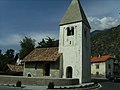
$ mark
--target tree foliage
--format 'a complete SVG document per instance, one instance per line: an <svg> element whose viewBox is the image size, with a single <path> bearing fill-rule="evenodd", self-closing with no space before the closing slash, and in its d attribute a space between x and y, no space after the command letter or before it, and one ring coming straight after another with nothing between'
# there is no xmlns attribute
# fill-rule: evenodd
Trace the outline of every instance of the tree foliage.
<svg viewBox="0 0 120 90"><path fill-rule="evenodd" d="M43 41L39 42L38 41L38 45L37 48L41 48L54 47L58 47L59 41L51 38L49 37L46 38L41 40Z"/></svg>
<svg viewBox="0 0 120 90"><path fill-rule="evenodd" d="M5 57L1 52L0 55L0 71L4 65L3 64L4 60L5 62Z"/></svg>
<svg viewBox="0 0 120 90"><path fill-rule="evenodd" d="M0 53L1 55L2 51L0 48Z"/></svg>
<svg viewBox="0 0 120 90"><path fill-rule="evenodd" d="M1 69L7 64L15 64L16 63L16 59L14 57L14 50L12 49L7 49L6 53L4 54L0 53L0 69Z"/></svg>
<svg viewBox="0 0 120 90"><path fill-rule="evenodd" d="M94 35L92 34L93 35L91 39L92 45L91 43L92 49L92 56L96 56L97 54L106 55L110 55L114 56L114 55L118 57L116 58L120 58L119 53L120 55L120 48L119 50L120 46L120 24L119 26L108 29L102 31L97 33L97 34Z"/></svg>
<svg viewBox="0 0 120 90"><path fill-rule="evenodd" d="M7 49L7 50L5 54L6 57L10 59L14 58L14 50L12 49Z"/></svg>
<svg viewBox="0 0 120 90"><path fill-rule="evenodd" d="M24 37L22 41L20 41L21 50L20 51L19 56L20 54L20 59L26 58L24 57L27 55L34 49L35 45L35 40L28 37Z"/></svg>

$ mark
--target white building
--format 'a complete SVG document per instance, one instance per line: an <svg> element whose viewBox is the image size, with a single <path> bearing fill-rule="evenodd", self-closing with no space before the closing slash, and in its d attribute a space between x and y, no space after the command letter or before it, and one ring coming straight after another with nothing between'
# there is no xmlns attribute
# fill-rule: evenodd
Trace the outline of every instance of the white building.
<svg viewBox="0 0 120 90"><path fill-rule="evenodd" d="M60 23L60 27L59 44L59 48L54 47L50 48L37 48L33 50L30 54L25 57L23 61L24 63L24 71L23 75L25 76L40 77L48 76L52 77L65 78L75 78L79 79L79 83L88 82L92 81L91 80L91 72L90 53L90 26L83 10L79 1L80 0L72 0L72 1Z"/></svg>
<svg viewBox="0 0 120 90"><path fill-rule="evenodd" d="M119 67L118 62L114 57L107 55L105 56L93 57L91 60L91 75L92 77L101 78L106 78L111 77L117 75L118 75L118 65Z"/></svg>

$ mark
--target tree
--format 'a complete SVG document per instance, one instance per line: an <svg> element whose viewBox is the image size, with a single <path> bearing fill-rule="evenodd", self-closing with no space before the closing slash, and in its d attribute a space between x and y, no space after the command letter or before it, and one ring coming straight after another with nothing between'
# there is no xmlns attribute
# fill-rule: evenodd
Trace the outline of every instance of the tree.
<svg viewBox="0 0 120 90"><path fill-rule="evenodd" d="M41 40L43 41L39 42L38 41L38 45L37 48L41 48L52 47L58 47L58 43L59 41L51 38L49 37L46 38Z"/></svg>
<svg viewBox="0 0 120 90"><path fill-rule="evenodd" d="M7 49L7 50L5 54L6 57L10 59L13 59L14 57L14 50L12 49Z"/></svg>
<svg viewBox="0 0 120 90"><path fill-rule="evenodd" d="M1 71L4 65L3 62L5 61L5 57L1 52L0 55L0 69Z"/></svg>
<svg viewBox="0 0 120 90"><path fill-rule="evenodd" d="M6 53L4 54L1 53L0 56L0 69L2 70L3 67L7 64L15 64L16 62L14 58L14 50L12 49L7 49Z"/></svg>
<svg viewBox="0 0 120 90"><path fill-rule="evenodd" d="M35 45L35 40L27 37L24 37L22 41L20 41L20 43L21 49L19 54L20 58L20 59L24 59L26 55L27 55L34 49Z"/></svg>
<svg viewBox="0 0 120 90"><path fill-rule="evenodd" d="M7 64L15 64L16 62L15 58L14 57L14 50L12 49L7 49L7 50L4 56L5 56L4 64L6 65Z"/></svg>
<svg viewBox="0 0 120 90"><path fill-rule="evenodd" d="M42 39L42 41L38 43L38 47L42 47L42 48L46 47L46 43L45 39Z"/></svg>
<svg viewBox="0 0 120 90"><path fill-rule="evenodd" d="M2 51L0 48L0 53L1 55Z"/></svg>

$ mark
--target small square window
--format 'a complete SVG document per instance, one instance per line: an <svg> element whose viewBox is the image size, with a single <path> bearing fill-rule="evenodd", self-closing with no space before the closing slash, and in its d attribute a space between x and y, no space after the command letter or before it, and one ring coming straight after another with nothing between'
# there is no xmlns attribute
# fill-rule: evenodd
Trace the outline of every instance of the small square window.
<svg viewBox="0 0 120 90"><path fill-rule="evenodd" d="M99 76L99 72L96 72L96 75Z"/></svg>
<svg viewBox="0 0 120 90"><path fill-rule="evenodd" d="M96 69L99 69L99 64L97 64L96 67Z"/></svg>
<svg viewBox="0 0 120 90"><path fill-rule="evenodd" d="M111 65L109 64L108 63L108 68L111 69Z"/></svg>
<svg viewBox="0 0 120 90"><path fill-rule="evenodd" d="M111 72L109 72L109 76L111 76Z"/></svg>

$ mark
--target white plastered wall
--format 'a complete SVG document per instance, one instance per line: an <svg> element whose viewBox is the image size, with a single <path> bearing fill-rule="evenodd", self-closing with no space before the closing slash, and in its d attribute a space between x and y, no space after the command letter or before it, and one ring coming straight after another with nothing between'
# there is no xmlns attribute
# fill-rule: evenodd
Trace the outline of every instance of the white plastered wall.
<svg viewBox="0 0 120 90"><path fill-rule="evenodd" d="M78 22L78 23L69 24L61 26L60 25L60 30L59 45L59 52L62 53L63 53L63 78L66 78L66 68L69 66L71 66L73 70L73 74L72 77L75 78L79 78L79 81L80 83L90 81L90 75L87 74L90 74L90 60L88 60L88 57L84 58L82 58L86 56L84 55L87 54L89 54L90 50L89 52L85 51L83 51L83 49L86 50L84 44L85 46L85 42L83 45L83 38L84 40L83 35L83 26L82 22ZM69 27L74 27L74 35L72 36L67 36L67 30L66 28ZM88 72L89 73L84 73L84 72ZM84 67L82 66L83 64L84 66ZM85 60L84 62L82 61ZM90 55L86 55L88 56ZM86 76L83 76L84 75Z"/></svg>

